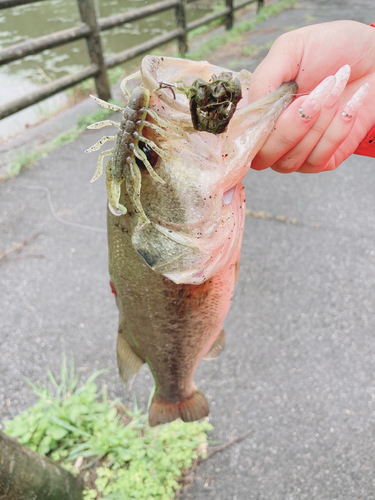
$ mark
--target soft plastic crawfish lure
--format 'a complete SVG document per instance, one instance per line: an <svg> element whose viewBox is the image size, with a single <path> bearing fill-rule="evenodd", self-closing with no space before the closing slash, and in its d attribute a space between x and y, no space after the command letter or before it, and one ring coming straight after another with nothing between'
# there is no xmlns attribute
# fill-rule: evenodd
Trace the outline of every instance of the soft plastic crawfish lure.
<svg viewBox="0 0 375 500"><path fill-rule="evenodd" d="M106 186L110 209L114 215L124 215L128 209L120 203L121 185L125 181L126 190L133 203L137 217L136 227L139 229L150 222L145 213L140 200L141 186L141 173L136 161L137 158L144 164L148 172L156 182L164 184L164 180L157 174L147 158L145 153L140 147L140 142L144 143L162 158L169 158L168 154L161 149L151 140L142 135L143 126L147 126L164 135L169 135L161 126L180 134L182 132L180 128L164 121L149 107L150 94L149 90L141 86L136 87L131 94L126 87L127 81L140 75L140 71L126 78L121 83L121 90L128 100L125 108L104 101L94 96L90 96L101 106L114 111L120 111L123 115L120 123L109 120L101 121L88 126L88 129L99 129L106 126L113 125L119 129L116 136L105 136L90 148L85 151L88 153L99 150L104 143L110 140L116 141L114 147L99 154L97 168L91 182L95 181L103 172L103 161L105 156L112 155L106 165ZM158 125L146 120L148 114Z"/></svg>

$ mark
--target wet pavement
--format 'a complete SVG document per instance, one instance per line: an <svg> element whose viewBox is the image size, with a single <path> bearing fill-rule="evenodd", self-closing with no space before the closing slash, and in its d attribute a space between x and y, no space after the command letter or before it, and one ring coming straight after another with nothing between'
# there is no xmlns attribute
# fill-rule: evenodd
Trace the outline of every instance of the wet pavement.
<svg viewBox="0 0 375 500"><path fill-rule="evenodd" d="M242 250L241 274L226 323L227 347L218 360L200 364L195 381L211 403L212 440L224 444L249 432L247 439L222 451L197 468L192 486L182 495L182 499L255 500L375 500L375 314L375 160L353 155L336 171L313 176L298 174L284 176L271 171L249 172L245 179L248 209L270 213L274 218L247 217ZM63 348L84 376L99 368L110 368L99 380L107 385L110 394L130 403L131 399L117 377L115 346L118 312L109 290L105 222L106 195L103 178L90 185L97 157L83 152L104 134L101 130L84 132L76 142L59 148L14 179L0 186L0 252L33 237L27 244L0 261L1 332L0 337L0 420L12 417L34 402L34 395L20 374L34 381L47 382L46 367L57 373L61 364ZM254 60L242 50L234 57L233 46L215 52L209 60L231 69L254 68L265 53L267 44L285 31L313 23L338 19L353 19L367 23L375 21L374 1L304 1L259 25L257 30L246 36L245 44L260 47ZM147 367L142 368L135 387L139 403L146 405L152 381ZM50 210L49 199L59 218L87 227L78 227L58 221Z"/></svg>

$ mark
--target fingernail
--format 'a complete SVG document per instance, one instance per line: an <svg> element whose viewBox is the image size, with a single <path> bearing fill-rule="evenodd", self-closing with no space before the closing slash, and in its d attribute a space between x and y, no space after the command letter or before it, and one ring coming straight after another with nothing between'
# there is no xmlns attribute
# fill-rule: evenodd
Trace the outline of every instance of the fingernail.
<svg viewBox="0 0 375 500"><path fill-rule="evenodd" d="M359 89L352 97L348 102L345 107L345 108L342 112L342 116L347 120L351 120L356 112L357 112L362 105L369 91L370 87L369 83L366 83L359 88Z"/></svg>
<svg viewBox="0 0 375 500"><path fill-rule="evenodd" d="M328 97L323 106L330 108L335 104L345 88L350 76L351 72L351 68L349 65L345 65L339 69L335 75L336 80L336 84L335 84L331 93Z"/></svg>
<svg viewBox="0 0 375 500"><path fill-rule="evenodd" d="M299 109L299 114L303 120L310 120L323 106L326 100L332 91L335 85L336 81L335 76L329 76L318 85L310 94L304 102Z"/></svg>

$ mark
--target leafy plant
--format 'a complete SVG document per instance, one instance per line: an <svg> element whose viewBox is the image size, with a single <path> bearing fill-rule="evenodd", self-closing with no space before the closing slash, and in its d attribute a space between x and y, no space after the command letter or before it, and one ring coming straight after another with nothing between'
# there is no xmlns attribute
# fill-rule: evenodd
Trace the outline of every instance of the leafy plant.
<svg viewBox="0 0 375 500"><path fill-rule="evenodd" d="M101 498L108 500L130 500L141 499L170 500L180 486L177 481L199 456L205 456L207 445L207 432L213 427L206 421L187 424L177 421L155 428L149 428L146 416L134 400L132 411L128 409L117 400L110 401L104 388L99 392L95 382L96 378L106 370L100 370L92 374L84 384L79 384L79 377L75 374L73 361L68 369L64 356L59 384L49 370L48 374L53 390L27 381L39 398L37 403L12 420L4 421L4 432L18 439L21 443L42 454L47 454L73 472L80 474L86 483L85 500Z"/></svg>

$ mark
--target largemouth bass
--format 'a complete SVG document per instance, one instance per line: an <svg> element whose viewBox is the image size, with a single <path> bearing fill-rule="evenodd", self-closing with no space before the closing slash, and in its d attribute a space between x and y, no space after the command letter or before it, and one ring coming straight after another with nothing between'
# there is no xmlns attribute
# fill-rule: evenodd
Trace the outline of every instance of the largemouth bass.
<svg viewBox="0 0 375 500"><path fill-rule="evenodd" d="M143 60L140 71L136 75L139 84L130 95L121 124L115 124L119 129L117 136L103 138L91 150L97 149L108 139L116 140L114 149L101 154L95 178L101 174L104 154L112 154L106 166L106 179L109 202L108 217L109 271L119 313L117 356L120 377L128 387L143 364L147 362L155 380L155 391L149 411L149 424L153 426L180 418L185 421L193 421L209 415L209 407L205 397L194 385L193 377L201 358L212 359L219 355L225 344L223 322L229 309L239 270L240 251L245 215L245 194L242 180L250 166L252 160L271 132L277 118L292 100L297 88L295 83L284 84L279 90L250 105L246 91L251 74L244 70L231 76L241 83L242 97L224 132L216 135L194 129L190 112L191 106L185 93L178 90L182 86L189 88L198 77L208 82L212 75L224 73L229 71L206 63L162 57L147 56ZM92 126L96 128L115 123L106 121Z"/></svg>

